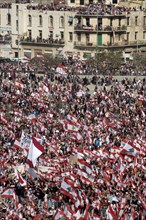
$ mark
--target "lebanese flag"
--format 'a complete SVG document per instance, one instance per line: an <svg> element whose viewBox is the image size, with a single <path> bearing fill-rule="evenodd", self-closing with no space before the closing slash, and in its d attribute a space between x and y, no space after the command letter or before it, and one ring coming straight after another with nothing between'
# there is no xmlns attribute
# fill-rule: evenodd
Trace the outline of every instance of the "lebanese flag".
<svg viewBox="0 0 146 220"><path fill-rule="evenodd" d="M77 142L78 141L82 141L83 139L82 135L78 132L76 133L77 132L73 133L71 138L75 141Z"/></svg>
<svg viewBox="0 0 146 220"><path fill-rule="evenodd" d="M108 210L110 214L113 218L114 220L118 220L118 218L115 212L111 206L110 204L109 209L110 210Z"/></svg>
<svg viewBox="0 0 146 220"><path fill-rule="evenodd" d="M77 195L75 191L72 187L72 183L71 185L65 178L64 181L62 181L60 190L62 194L66 195L68 197L74 201L74 203L77 197Z"/></svg>
<svg viewBox="0 0 146 220"><path fill-rule="evenodd" d="M20 81L16 80L15 82L15 86L18 88L22 88L21 89L25 88L25 85Z"/></svg>
<svg viewBox="0 0 146 220"><path fill-rule="evenodd" d="M10 188L7 188L2 192L1 197L4 198L13 198L14 189Z"/></svg>
<svg viewBox="0 0 146 220"><path fill-rule="evenodd" d="M73 218L71 217L75 214L71 209L68 204L65 206L64 212L66 220L69 220Z"/></svg>
<svg viewBox="0 0 146 220"><path fill-rule="evenodd" d="M89 174L93 173L92 172L92 169L90 164L86 161L83 159L78 159L78 164L80 168L84 170Z"/></svg>
<svg viewBox="0 0 146 220"><path fill-rule="evenodd" d="M70 114L67 115L67 119L70 123L71 122L77 123L78 121L78 120L74 115L70 113Z"/></svg>
<svg viewBox="0 0 146 220"><path fill-rule="evenodd" d="M36 166L37 158L44 152L44 148L33 136L32 138L28 154L28 158L27 159L32 162L32 163L34 167Z"/></svg>
<svg viewBox="0 0 146 220"><path fill-rule="evenodd" d="M67 74L65 69L60 63L56 69L56 73L58 73L62 75L66 75Z"/></svg>
<svg viewBox="0 0 146 220"><path fill-rule="evenodd" d="M19 182L21 186L27 186L27 184L26 180L24 180L21 174L18 170L16 170L16 174Z"/></svg>
<svg viewBox="0 0 146 220"><path fill-rule="evenodd" d="M34 114L30 114L28 117L29 120L35 123L36 123L36 116Z"/></svg>
<svg viewBox="0 0 146 220"><path fill-rule="evenodd" d="M21 141L19 139L15 139L14 146L15 147L18 149L24 150L23 149L21 146Z"/></svg>
<svg viewBox="0 0 146 220"><path fill-rule="evenodd" d="M131 143L129 141L125 142L125 140L121 142L122 148L123 146L121 153L124 154L131 156L136 156L137 152L138 154L138 149L136 149L136 147Z"/></svg>
<svg viewBox="0 0 146 220"><path fill-rule="evenodd" d="M67 131L70 132L78 132L79 130L79 126L77 124L73 123L71 124L72 123L67 123Z"/></svg>

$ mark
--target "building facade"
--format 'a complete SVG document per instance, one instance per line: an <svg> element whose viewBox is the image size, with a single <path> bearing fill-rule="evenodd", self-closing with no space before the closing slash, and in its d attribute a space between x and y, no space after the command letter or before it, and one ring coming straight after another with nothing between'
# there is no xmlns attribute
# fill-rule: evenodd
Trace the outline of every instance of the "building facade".
<svg viewBox="0 0 146 220"><path fill-rule="evenodd" d="M99 4L97 9L94 4L88 7L70 7L70 6L60 9L52 10L52 8L40 8L37 3L26 4L12 3L11 5L0 8L0 56L11 57L20 57L27 56L31 58L40 54L51 54L55 56L58 56L66 54L77 54L84 59L95 56L95 54L102 50L122 50L125 58L131 58L133 53L136 51L146 52L146 10L132 10L130 11L120 10L114 6ZM69 1L68 5L76 4L83 5L78 1Z"/></svg>

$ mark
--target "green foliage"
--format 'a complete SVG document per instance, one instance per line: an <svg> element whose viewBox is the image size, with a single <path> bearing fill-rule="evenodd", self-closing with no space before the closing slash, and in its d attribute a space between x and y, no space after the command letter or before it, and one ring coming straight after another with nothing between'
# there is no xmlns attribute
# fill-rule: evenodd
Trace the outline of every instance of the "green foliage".
<svg viewBox="0 0 146 220"><path fill-rule="evenodd" d="M62 59L58 57L54 57L51 55L47 54L43 54L42 57L36 57L32 58L31 63L35 65L36 66L38 67L36 68L41 68L41 70L43 66L45 68L48 69L52 67L56 67L55 68L62 62Z"/></svg>
<svg viewBox="0 0 146 220"><path fill-rule="evenodd" d="M138 52L137 52L133 54L133 63L136 69L140 70L138 71L143 70L144 67L146 67L146 53Z"/></svg>
<svg viewBox="0 0 146 220"><path fill-rule="evenodd" d="M97 67L97 69L101 72L103 72L109 69L112 71L113 70L118 69L122 62L122 52L120 51L99 51L95 56L95 58L91 58L86 61L90 67Z"/></svg>

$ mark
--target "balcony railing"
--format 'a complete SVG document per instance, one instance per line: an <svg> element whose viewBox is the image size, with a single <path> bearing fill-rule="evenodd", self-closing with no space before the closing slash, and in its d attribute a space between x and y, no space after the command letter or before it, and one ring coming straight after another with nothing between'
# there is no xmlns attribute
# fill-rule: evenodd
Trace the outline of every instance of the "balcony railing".
<svg viewBox="0 0 146 220"><path fill-rule="evenodd" d="M125 12L117 13L98 13L98 15L96 11L92 12L94 13L86 12L82 11L84 12L79 12L74 16L77 17L98 17L96 16L101 17L126 17L126 13Z"/></svg>
<svg viewBox="0 0 146 220"><path fill-rule="evenodd" d="M124 25L116 27L106 26L102 26L98 27L98 31L97 28L97 27L90 26L80 25L76 25L74 28L75 31L78 32L91 32L95 33L94 32L96 33L97 31L100 32L107 32L105 33L110 32L125 32L127 29L128 28Z"/></svg>
<svg viewBox="0 0 146 220"><path fill-rule="evenodd" d="M123 41L125 42L110 43L99 45L98 46L98 48L118 48L123 47L121 48L131 47L146 46L146 41ZM88 43L84 42L86 43L78 42L74 42L74 47L76 48L85 49L83 48L91 49L95 49L97 46L97 44L95 43L90 43L90 42Z"/></svg>
<svg viewBox="0 0 146 220"><path fill-rule="evenodd" d="M22 38L21 37L20 42L23 46L23 44L26 45L30 45L34 46L32 45L36 46L34 45L50 46L64 46L64 41L61 39L51 39L53 38L44 39L36 38L38 39L33 39L26 37L28 38Z"/></svg>
<svg viewBox="0 0 146 220"><path fill-rule="evenodd" d="M88 43L84 42L86 43L76 42L74 42L74 47L76 48L85 49L83 48L90 49L95 49L97 46L97 44L89 42Z"/></svg>
<svg viewBox="0 0 146 220"><path fill-rule="evenodd" d="M114 48L118 47L116 48L121 47L125 48L128 47L135 47L142 46L146 46L146 41L142 40L144 41L126 41L126 40L122 42L112 43L111 44L109 43L98 46L98 47L105 48L116 47Z"/></svg>

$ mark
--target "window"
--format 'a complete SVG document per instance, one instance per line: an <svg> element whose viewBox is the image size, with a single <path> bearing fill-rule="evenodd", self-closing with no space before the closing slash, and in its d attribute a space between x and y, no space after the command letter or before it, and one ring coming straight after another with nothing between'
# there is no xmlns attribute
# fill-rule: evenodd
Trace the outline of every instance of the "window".
<svg viewBox="0 0 146 220"><path fill-rule="evenodd" d="M73 24L73 17L71 16L68 17L68 22L70 26Z"/></svg>
<svg viewBox="0 0 146 220"><path fill-rule="evenodd" d="M43 22L42 19L42 17L43 16L39 15L39 26L42 26Z"/></svg>
<svg viewBox="0 0 146 220"><path fill-rule="evenodd" d="M146 31L144 31L143 34L143 39L146 40Z"/></svg>
<svg viewBox="0 0 146 220"><path fill-rule="evenodd" d="M32 26L32 19L31 15L28 15L28 26Z"/></svg>
<svg viewBox="0 0 146 220"><path fill-rule="evenodd" d="M73 40L73 33L71 32L69 32L69 41L72 42Z"/></svg>
<svg viewBox="0 0 146 220"><path fill-rule="evenodd" d="M18 40L19 39L15 40L15 44L18 45Z"/></svg>
<svg viewBox="0 0 146 220"><path fill-rule="evenodd" d="M60 27L64 27L64 17L62 15L60 18Z"/></svg>
<svg viewBox="0 0 146 220"><path fill-rule="evenodd" d="M127 26L131 25L130 24L130 19L131 18L127 17Z"/></svg>
<svg viewBox="0 0 146 220"><path fill-rule="evenodd" d="M9 26L11 23L11 14L9 12L7 15L7 20L9 22L7 22Z"/></svg>
<svg viewBox="0 0 146 220"><path fill-rule="evenodd" d="M61 41L62 40L64 40L64 32L60 32Z"/></svg>
<svg viewBox="0 0 146 220"><path fill-rule="evenodd" d="M16 5L16 16L18 16L19 7L20 6Z"/></svg>
<svg viewBox="0 0 146 220"><path fill-rule="evenodd" d="M39 30L39 38L42 39L42 30Z"/></svg>
<svg viewBox="0 0 146 220"><path fill-rule="evenodd" d="M138 17L136 15L135 20L135 24L137 27L138 23Z"/></svg>
<svg viewBox="0 0 146 220"><path fill-rule="evenodd" d="M18 58L18 52L15 52L15 58Z"/></svg>
<svg viewBox="0 0 146 220"><path fill-rule="evenodd" d="M118 41L122 40L121 39L121 35L119 33L118 35Z"/></svg>
<svg viewBox="0 0 146 220"><path fill-rule="evenodd" d="M86 34L86 43L89 43L89 34Z"/></svg>
<svg viewBox="0 0 146 220"><path fill-rule="evenodd" d="M81 34L78 34L77 37L77 41L80 42L81 40Z"/></svg>
<svg viewBox="0 0 146 220"><path fill-rule="evenodd" d="M84 5L84 0L80 0L80 5Z"/></svg>
<svg viewBox="0 0 146 220"><path fill-rule="evenodd" d="M144 16L143 19L143 23L146 27L146 16Z"/></svg>
<svg viewBox="0 0 146 220"><path fill-rule="evenodd" d="M137 40L137 38L138 32L135 32L135 40Z"/></svg>
<svg viewBox="0 0 146 220"><path fill-rule="evenodd" d="M89 26L90 26L90 18L87 17L86 20L86 25Z"/></svg>
<svg viewBox="0 0 146 220"><path fill-rule="evenodd" d="M119 19L119 28L121 25L121 19Z"/></svg>
<svg viewBox="0 0 146 220"><path fill-rule="evenodd" d="M49 27L53 27L53 16L50 16L49 19Z"/></svg>
<svg viewBox="0 0 146 220"><path fill-rule="evenodd" d="M129 43L129 32L127 32L127 40Z"/></svg>
<svg viewBox="0 0 146 220"><path fill-rule="evenodd" d="M75 3L75 0L70 0L70 3Z"/></svg>
<svg viewBox="0 0 146 220"><path fill-rule="evenodd" d="M16 20L16 31L18 31L18 20Z"/></svg>
<svg viewBox="0 0 146 220"><path fill-rule="evenodd" d="M28 36L30 40L32 38L32 34L31 30L28 30Z"/></svg>
<svg viewBox="0 0 146 220"><path fill-rule="evenodd" d="M53 31L50 31L49 37L52 38L53 38Z"/></svg>

